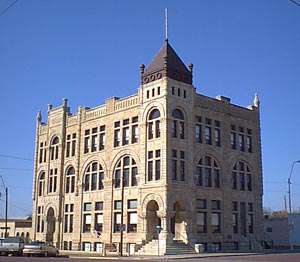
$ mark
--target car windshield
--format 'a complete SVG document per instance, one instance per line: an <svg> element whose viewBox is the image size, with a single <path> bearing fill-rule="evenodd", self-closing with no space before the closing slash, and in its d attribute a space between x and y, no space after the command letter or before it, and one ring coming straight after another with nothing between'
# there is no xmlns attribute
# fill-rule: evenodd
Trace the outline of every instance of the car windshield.
<svg viewBox="0 0 300 262"><path fill-rule="evenodd" d="M29 245L40 246L41 245L45 245L45 242L35 241L33 241L29 243Z"/></svg>
<svg viewBox="0 0 300 262"><path fill-rule="evenodd" d="M9 238L5 238L3 241L3 243L18 243L23 241L19 238L17 237L7 237Z"/></svg>

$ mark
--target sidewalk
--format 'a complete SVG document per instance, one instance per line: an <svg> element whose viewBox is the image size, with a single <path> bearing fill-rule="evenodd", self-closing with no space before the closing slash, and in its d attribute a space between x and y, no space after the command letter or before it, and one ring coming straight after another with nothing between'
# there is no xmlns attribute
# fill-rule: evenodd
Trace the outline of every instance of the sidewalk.
<svg viewBox="0 0 300 262"><path fill-rule="evenodd" d="M239 256L260 255L265 253L260 253L207 253L196 254L176 255L154 256L126 256L122 257L116 256L102 256L98 254L100 253L92 254L95 252L89 253L78 251L74 251L76 252L62 252L59 254L69 256L69 258L79 259L85 257L83 258L94 259L116 260L128 260L128 259L137 261L140 260L149 260L147 261L156 260L163 260L161 261L172 259L176 259L181 260L179 259L199 258L220 257L235 256ZM69 253L70 254L65 254L65 253Z"/></svg>

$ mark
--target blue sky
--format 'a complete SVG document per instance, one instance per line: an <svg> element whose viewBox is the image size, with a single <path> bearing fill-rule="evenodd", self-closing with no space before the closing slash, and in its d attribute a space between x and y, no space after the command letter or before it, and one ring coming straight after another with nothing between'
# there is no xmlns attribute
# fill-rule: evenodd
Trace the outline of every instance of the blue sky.
<svg viewBox="0 0 300 262"><path fill-rule="evenodd" d="M299 116L300 74L300 7L287 0L260 0L242 1L238 0L164 1L117 1L75 0L53 1L21 0L0 17L0 121L1 125L0 154L12 155L33 159L34 145L35 119L37 111L41 109L45 118L48 103L59 105L63 97L68 97L73 113L79 105L92 107L101 104L109 96L126 96L136 92L139 84L139 64L149 63L162 44L164 36L164 8L169 7L169 38L172 45L187 65L191 61L194 65L194 84L197 88L198 92L213 97L220 94L231 97L233 103L246 106L252 103L254 93L258 90L261 100L261 116L264 180L264 205L276 209L283 209L283 197L287 189L286 184L292 161L300 158L300 120ZM0 157L0 170L10 191L10 215L19 217L31 212L32 162ZM293 175L293 198L295 208L300 207L300 163L295 169ZM13 0L0 0L0 11L6 8ZM0 203L0 216L4 215L2 195ZM4 168L26 169L22 170L2 169Z"/></svg>

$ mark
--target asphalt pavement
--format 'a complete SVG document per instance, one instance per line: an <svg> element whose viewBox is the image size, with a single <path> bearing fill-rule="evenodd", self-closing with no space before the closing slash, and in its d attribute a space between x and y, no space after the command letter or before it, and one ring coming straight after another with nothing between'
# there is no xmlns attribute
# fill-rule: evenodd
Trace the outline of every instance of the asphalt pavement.
<svg viewBox="0 0 300 262"><path fill-rule="evenodd" d="M54 262L85 262L100 261L98 262L107 261L120 261L128 262L140 260L144 260L156 262L161 261L187 261L193 262L197 261L202 262L300 262L300 253L286 253L284 254L262 254L256 255L234 256L229 256L209 257L187 258L189 257L179 259L170 257L155 258L151 259L151 258L142 257L141 256L139 260L138 257L130 258L131 257L121 259L116 257L114 258L111 257L107 258L84 258L76 257L71 258L61 257L14 257L0 256L0 262Z"/></svg>

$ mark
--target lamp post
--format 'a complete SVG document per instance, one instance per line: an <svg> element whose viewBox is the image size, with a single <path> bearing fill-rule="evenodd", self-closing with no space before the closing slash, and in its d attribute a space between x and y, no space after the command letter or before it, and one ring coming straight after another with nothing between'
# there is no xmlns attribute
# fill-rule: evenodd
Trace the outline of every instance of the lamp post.
<svg viewBox="0 0 300 262"><path fill-rule="evenodd" d="M292 213L292 209L291 198L291 178L294 167L294 166L296 163L300 163L300 160L296 160L298 161L294 161L292 164L291 170L290 173L288 180L288 187L289 203L289 213Z"/></svg>

